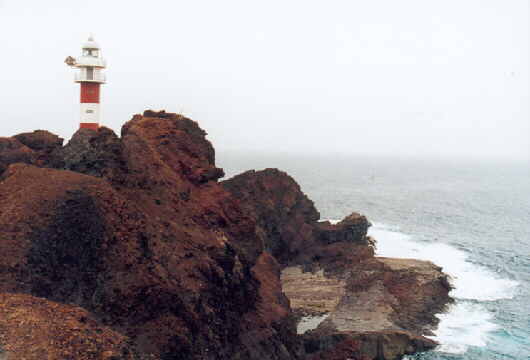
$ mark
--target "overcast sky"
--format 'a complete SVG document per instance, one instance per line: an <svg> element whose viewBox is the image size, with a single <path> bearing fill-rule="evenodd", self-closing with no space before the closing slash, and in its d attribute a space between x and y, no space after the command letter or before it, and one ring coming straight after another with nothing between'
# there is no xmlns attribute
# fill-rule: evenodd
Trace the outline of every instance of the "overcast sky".
<svg viewBox="0 0 530 360"><path fill-rule="evenodd" d="M77 128L79 119L79 86L73 83L74 71L63 63L66 56L79 56L81 43L93 32L109 65L102 95L102 123L118 132L122 124L134 114L150 108L182 113L200 122L219 152L233 150L300 153L385 154L528 158L530 150L529 99L529 0L282 0L76 1L0 0L0 137L43 127L68 139Z"/></svg>

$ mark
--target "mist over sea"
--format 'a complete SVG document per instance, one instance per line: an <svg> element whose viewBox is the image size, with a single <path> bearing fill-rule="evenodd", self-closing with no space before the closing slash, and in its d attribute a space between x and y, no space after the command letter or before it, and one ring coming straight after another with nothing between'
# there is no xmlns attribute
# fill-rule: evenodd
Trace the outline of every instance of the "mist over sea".
<svg viewBox="0 0 530 360"><path fill-rule="evenodd" d="M439 327L434 338L442 344L436 351L417 357L426 360L440 359L465 360L512 359L521 360L530 359L530 164L523 162L474 160L407 159L376 157L339 157L219 153L217 157L218 166L225 168L227 178L246 170L276 167L287 172L297 180L303 190L315 203L323 219L340 219L354 211L366 214L373 225L369 233L378 240L378 254L384 256L414 258L430 260L441 266L452 277L455 288L451 294L457 301L446 314L441 314Z"/></svg>

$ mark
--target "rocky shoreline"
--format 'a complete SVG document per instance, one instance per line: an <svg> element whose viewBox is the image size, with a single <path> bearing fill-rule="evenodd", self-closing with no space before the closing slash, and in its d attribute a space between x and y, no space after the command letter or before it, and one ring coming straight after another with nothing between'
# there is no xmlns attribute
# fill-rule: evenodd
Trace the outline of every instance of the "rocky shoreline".
<svg viewBox="0 0 530 360"><path fill-rule="evenodd" d="M225 172L215 166L215 151L196 122L176 114L147 111L124 124L120 138L109 129L79 130L64 147L61 138L42 130L0 139L0 359L272 359L391 359L434 348L437 343L425 337L436 325L436 316L450 302L448 277L434 264L418 260L379 258L374 256L375 240L366 235L370 222L355 212L336 224L322 221L312 202L289 175L276 169L252 170L220 182ZM318 326L299 335L296 323L306 315L326 315Z"/></svg>

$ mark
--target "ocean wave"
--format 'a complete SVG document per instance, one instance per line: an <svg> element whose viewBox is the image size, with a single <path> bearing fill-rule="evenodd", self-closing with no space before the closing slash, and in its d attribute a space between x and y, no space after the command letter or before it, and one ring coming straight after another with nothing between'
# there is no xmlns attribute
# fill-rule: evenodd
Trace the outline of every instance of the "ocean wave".
<svg viewBox="0 0 530 360"><path fill-rule="evenodd" d="M441 314L437 314L440 321L438 328L435 332L435 336L431 337L442 344L436 351L458 354L466 352L469 346L484 347L491 339L492 332L499 328L493 321L493 317L484 307L477 303L460 301L451 306L448 312Z"/></svg>
<svg viewBox="0 0 530 360"><path fill-rule="evenodd" d="M469 252L464 251L447 244L411 240L411 236L398 231L398 228L382 224L375 224L368 233L377 240L377 255L387 257L412 258L431 261L437 265L442 267L444 272L451 276L452 283L455 288L451 293L453 298L482 301L492 301L513 298L519 285L517 281L506 279L487 269L469 261Z"/></svg>
<svg viewBox="0 0 530 360"><path fill-rule="evenodd" d="M505 279L483 267L469 262L469 251L438 242L414 241L410 235L400 232L398 227L375 223L370 229L369 234L377 240L377 256L404 258L412 258L430 261L443 268L443 271L451 276L454 289L449 294L458 301L451 306L448 312L438 315L440 322L433 338L442 344L436 351L448 353L459 354L466 352L469 346L484 347L491 338L491 334L499 327L493 322L493 315L480 303L486 301L493 301L501 299L512 298L515 294L518 285L516 281Z"/></svg>

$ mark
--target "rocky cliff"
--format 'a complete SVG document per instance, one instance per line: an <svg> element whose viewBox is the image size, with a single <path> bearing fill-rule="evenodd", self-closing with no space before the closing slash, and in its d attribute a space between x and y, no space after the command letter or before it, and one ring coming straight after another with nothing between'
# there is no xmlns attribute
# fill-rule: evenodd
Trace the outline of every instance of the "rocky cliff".
<svg viewBox="0 0 530 360"><path fill-rule="evenodd" d="M288 175L275 169L267 169L262 171L249 171L222 182L223 186L238 198L246 212L256 219L258 232L263 239L265 248L275 254L282 267L283 290L290 300L293 313L303 321L314 322L316 318L323 320L316 328L302 334L306 356L312 359L342 359L346 358L387 359L397 359L404 355L432 349L436 346L435 342L423 336L432 334L431 330L437 323L436 313L442 312L451 300L448 295L450 288L447 277L440 268L429 262L410 259L398 259L380 258L374 256L375 240L366 235L371 223L363 216L354 212L336 224L319 220L319 215L312 202L300 190L298 184Z"/></svg>
<svg viewBox="0 0 530 360"><path fill-rule="evenodd" d="M340 314L362 311L355 299L382 287L377 296L398 299L388 316L392 330L417 333L412 341L389 340L393 343L426 343L419 335L433 323L433 315L447 300L447 293L436 302L428 301L446 279L440 272L409 268L404 274L399 264L373 258L373 240L365 235L369 223L362 215L352 214L337 225L319 221L318 212L293 179L278 170L251 171L219 184L223 171L215 166L215 151L196 122L176 114L148 111L124 124L120 138L109 129L79 130L65 146L60 138L43 130L0 139L0 314L0 358L15 359L300 359L330 356L350 350L350 358L372 357L369 347L385 328L360 329L341 325L348 320ZM326 278L341 284L339 293L331 290L332 301L325 312L332 315L312 334L297 335L296 318L312 312L297 289L282 283L282 271L299 268L301 274L323 273ZM407 287L422 276L416 287L422 296L407 293Z"/></svg>

